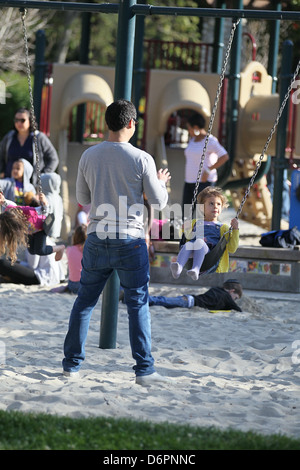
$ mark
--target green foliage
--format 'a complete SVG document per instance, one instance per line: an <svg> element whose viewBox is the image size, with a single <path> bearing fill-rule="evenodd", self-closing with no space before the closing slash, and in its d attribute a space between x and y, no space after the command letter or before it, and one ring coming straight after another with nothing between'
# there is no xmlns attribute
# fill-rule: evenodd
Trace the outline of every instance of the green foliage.
<svg viewBox="0 0 300 470"><path fill-rule="evenodd" d="M67 39L67 32L69 29L68 42L69 40L66 62L78 62L80 55L80 46L82 13L78 14L67 12L56 12L49 21L46 30L47 44L46 53L48 62L58 61L57 52L60 46L59 45ZM89 56L89 64L94 65L115 66L116 54L116 45L118 25L118 14L100 14L94 13L90 15L90 33ZM177 40L186 42L191 41L197 42L200 40L199 25L199 18L195 17L168 15L153 16L145 17L145 38L168 40ZM157 6L198 7L197 1L189 0L155 0L150 3Z"/></svg>
<svg viewBox="0 0 300 470"><path fill-rule="evenodd" d="M199 22L199 18L190 16L160 15L151 15L145 18L145 39L160 39L166 41L171 41L196 42L200 42ZM157 0L150 3L154 6L185 7L197 8L198 6L197 2L190 0Z"/></svg>
<svg viewBox="0 0 300 470"><path fill-rule="evenodd" d="M14 128L13 121L14 115L17 109L21 107L25 107L29 108L30 104L28 85L27 77L23 74L13 73L8 72L1 74L1 80L3 80L6 86L6 104L0 104L0 120L1 124L0 129L0 141L6 133L10 130Z"/></svg>
<svg viewBox="0 0 300 470"><path fill-rule="evenodd" d="M115 66L116 54L116 47L118 23L118 17L114 14L109 15L93 15L91 18L91 34L89 56L89 63L106 66Z"/></svg>
<svg viewBox="0 0 300 470"><path fill-rule="evenodd" d="M299 450L300 440L294 439L280 435L264 436L249 432L241 432L233 430L221 431L215 428L201 428L165 423L158 424L121 419L101 418L85 418L77 419L41 414L25 414L18 412L10 412L0 411L0 450L7 450L159 450L263 450Z"/></svg>

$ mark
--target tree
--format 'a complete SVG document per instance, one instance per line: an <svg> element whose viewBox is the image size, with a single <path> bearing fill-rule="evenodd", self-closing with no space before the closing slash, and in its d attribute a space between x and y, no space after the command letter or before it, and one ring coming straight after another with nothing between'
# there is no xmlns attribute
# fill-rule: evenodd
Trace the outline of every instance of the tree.
<svg viewBox="0 0 300 470"><path fill-rule="evenodd" d="M200 40L199 25L199 18L190 16L163 15L159 16L152 15L145 18L145 38L150 39L159 39L169 41L197 42ZM150 3L154 6L187 7L198 8L198 2L193 0L177 0L176 2L173 0L155 0Z"/></svg>
<svg viewBox="0 0 300 470"><path fill-rule="evenodd" d="M24 41L21 18L19 9L15 8L2 8L1 13L0 40L0 71L25 72L26 68L24 46ZM34 55L35 37L36 33L39 29L43 29L51 17L52 16L51 12L47 13L33 9L27 11L25 21L28 37L29 58L31 63L34 61Z"/></svg>
<svg viewBox="0 0 300 470"><path fill-rule="evenodd" d="M77 14L73 12L60 12L54 15L47 26L47 54L48 60L62 62L79 61L81 29L81 14ZM91 13L91 27L89 55L89 64L114 66L116 58L116 44L118 21L118 14L107 14ZM184 16L178 17L174 15L156 16L149 17L145 17L145 38L153 38L167 40L193 41L198 42L200 38L198 26L200 18ZM198 1L190 0L155 0L151 2L152 5L167 6L192 7L198 7ZM113 0L106 3L119 3Z"/></svg>

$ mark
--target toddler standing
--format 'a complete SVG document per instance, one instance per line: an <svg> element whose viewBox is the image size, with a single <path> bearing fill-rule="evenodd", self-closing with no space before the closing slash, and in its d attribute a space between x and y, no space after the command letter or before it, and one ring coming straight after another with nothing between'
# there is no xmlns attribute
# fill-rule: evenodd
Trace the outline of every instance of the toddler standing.
<svg viewBox="0 0 300 470"><path fill-rule="evenodd" d="M84 225L79 225L75 230L73 238L73 245L66 247L66 255L67 255L69 271L68 290L73 293L77 293L79 288L82 266L81 262L83 254L83 250L87 235L87 227Z"/></svg>
<svg viewBox="0 0 300 470"><path fill-rule="evenodd" d="M83 224L76 227L73 237L73 245L66 247L66 254L68 262L68 268L69 272L68 281L68 285L56 287L51 290L52 293L58 293L71 292L77 294L80 284L82 265L83 248L87 237L87 226Z"/></svg>

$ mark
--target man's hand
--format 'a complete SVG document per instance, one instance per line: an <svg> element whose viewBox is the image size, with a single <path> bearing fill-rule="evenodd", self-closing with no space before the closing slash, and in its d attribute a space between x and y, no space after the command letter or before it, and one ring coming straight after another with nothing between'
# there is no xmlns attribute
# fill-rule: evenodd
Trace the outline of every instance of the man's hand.
<svg viewBox="0 0 300 470"><path fill-rule="evenodd" d="M171 176L169 171L166 167L166 169L162 169L158 170L157 175L158 179L164 181L166 184L171 178Z"/></svg>

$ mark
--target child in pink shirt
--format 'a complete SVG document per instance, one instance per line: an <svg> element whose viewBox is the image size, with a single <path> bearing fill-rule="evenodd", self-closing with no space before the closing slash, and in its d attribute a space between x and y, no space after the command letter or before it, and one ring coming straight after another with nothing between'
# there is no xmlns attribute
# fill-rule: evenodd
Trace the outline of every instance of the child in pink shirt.
<svg viewBox="0 0 300 470"><path fill-rule="evenodd" d="M80 283L81 271L82 267L81 263L82 259L84 243L85 243L87 235L87 227L84 225L79 225L75 230L73 237L73 245L66 247L66 253L68 261L69 273L69 277L67 289L68 290L73 293L77 293L79 288Z"/></svg>
<svg viewBox="0 0 300 470"><path fill-rule="evenodd" d="M66 247L66 254L68 262L68 267L69 273L67 286L61 286L51 289L51 293L60 293L69 292L77 294L78 290L80 286L80 281L82 265L81 263L83 254L83 250L87 235L87 225L80 225L76 227L73 237L73 245Z"/></svg>
<svg viewBox="0 0 300 470"><path fill-rule="evenodd" d="M41 256L45 256L55 252L55 260L61 260L65 246L64 245L52 246L46 244L47 235L43 229L43 225L46 215L43 215L41 206L36 207L26 206L18 206L12 201L6 200L2 192L0 192L0 206L4 206L5 210L0 216L0 256L7 251L12 263L16 262L17 256L17 250L19 246L28 247L30 254L37 254ZM47 201L44 195L40 194L40 200L43 205L47 207Z"/></svg>

